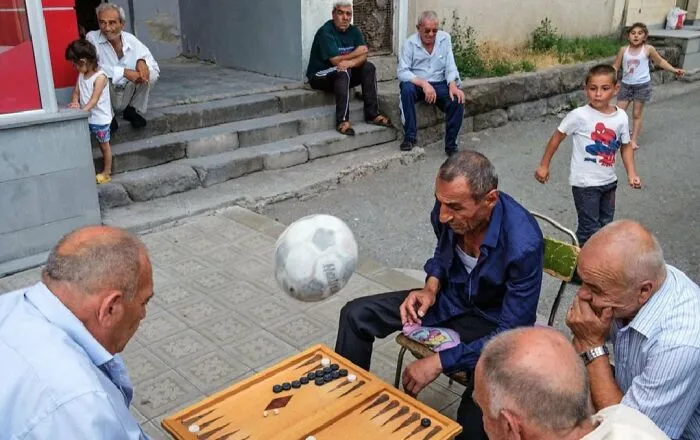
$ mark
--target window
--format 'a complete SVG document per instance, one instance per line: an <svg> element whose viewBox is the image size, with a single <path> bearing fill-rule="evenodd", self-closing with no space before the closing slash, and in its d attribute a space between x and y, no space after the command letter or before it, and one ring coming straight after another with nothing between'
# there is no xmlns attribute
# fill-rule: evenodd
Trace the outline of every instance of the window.
<svg viewBox="0 0 700 440"><path fill-rule="evenodd" d="M0 0L0 116L8 114L37 110L56 111L56 105L45 31L40 0Z"/></svg>

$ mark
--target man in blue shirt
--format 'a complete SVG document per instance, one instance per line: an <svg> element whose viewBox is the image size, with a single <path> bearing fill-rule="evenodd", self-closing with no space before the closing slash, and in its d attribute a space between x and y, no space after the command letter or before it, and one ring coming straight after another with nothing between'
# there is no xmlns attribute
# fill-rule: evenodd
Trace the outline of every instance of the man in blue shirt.
<svg viewBox="0 0 700 440"><path fill-rule="evenodd" d="M420 16L417 26L417 32L408 38L401 48L397 72L400 83L400 106L402 121L404 128L404 140L399 148L404 151L410 151L415 145L417 138L415 103L423 100L429 104L435 104L446 116L445 151L448 156L458 151L457 138L463 122L465 96L460 87L461 82L453 54L450 34L438 29L439 23L436 13L432 11L425 11Z"/></svg>
<svg viewBox="0 0 700 440"><path fill-rule="evenodd" d="M590 376L592 401L597 411L620 403L635 408L650 418L672 439L690 440L700 438L700 287L677 268L666 264L658 241L650 231L637 222L621 219L602 228L587 241L580 253L577 268L582 284L567 314L567 324L572 331L574 347L583 357ZM612 342L615 356L615 369L611 367L606 343L608 339Z"/></svg>
<svg viewBox="0 0 700 440"><path fill-rule="evenodd" d="M338 132L350 136L356 134L349 121L351 88L361 85L364 103L364 118L368 123L382 126L391 127L390 120L379 113L378 104L375 66L367 59L368 49L361 31L351 23L352 15L352 1L336 1L333 6L332 17L315 33L306 74L311 88L334 93L336 101L336 128Z"/></svg>
<svg viewBox="0 0 700 440"><path fill-rule="evenodd" d="M451 328L460 334L461 343L457 346L416 361L406 367L403 376L404 389L414 396L443 372L473 371L485 344L495 334L512 328L534 324L542 280L544 247L542 234L534 217L511 197L497 190L498 179L493 166L484 155L472 151L465 151L452 156L440 167L435 184L436 202L430 218L438 241L433 257L425 263L426 281L422 289L393 292L359 298L347 303L341 311L336 351L361 367L369 370L373 343L376 337L383 338L411 324ZM471 389L467 388L458 411L458 420L464 429L459 439L485 439L480 411L471 398Z"/></svg>
<svg viewBox="0 0 700 440"><path fill-rule="evenodd" d="M134 390L124 364L119 355L136 331L146 312L146 305L153 294L152 268L146 249L142 242L128 232L111 227L93 226L74 231L61 239L49 256L42 274L42 282L28 288L0 296L0 425L3 439L31 439L148 439L128 409Z"/></svg>

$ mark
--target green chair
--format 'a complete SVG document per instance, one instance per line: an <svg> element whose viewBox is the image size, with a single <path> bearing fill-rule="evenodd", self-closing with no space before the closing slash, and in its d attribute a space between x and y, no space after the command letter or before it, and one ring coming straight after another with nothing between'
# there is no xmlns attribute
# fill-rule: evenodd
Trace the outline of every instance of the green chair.
<svg viewBox="0 0 700 440"><path fill-rule="evenodd" d="M568 282L570 282L575 272L577 258L579 253L579 244L575 233L551 218L536 212L530 212L536 218L547 223L568 236L570 244L548 236L544 236L544 272L561 281L551 309L548 321L548 326L552 326L564 291ZM396 342L401 346L398 356L395 378L395 387L399 389L403 362L406 351L410 351L416 359L421 359L434 353L429 347L408 338L403 333L399 333L396 338ZM461 371L448 376L450 380L450 384L454 381L467 387L471 387L471 375L465 371Z"/></svg>

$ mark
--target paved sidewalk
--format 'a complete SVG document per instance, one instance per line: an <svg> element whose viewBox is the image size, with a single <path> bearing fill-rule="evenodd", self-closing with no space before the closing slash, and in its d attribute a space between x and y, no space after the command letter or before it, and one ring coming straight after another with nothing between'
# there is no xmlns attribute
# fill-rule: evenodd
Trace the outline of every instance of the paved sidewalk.
<svg viewBox="0 0 700 440"><path fill-rule="evenodd" d="M123 354L135 388L132 410L147 432L155 439L169 438L159 426L165 416L314 344L322 342L333 349L340 307L349 299L381 292L416 287L421 283L399 272L386 268L367 258L361 258L355 274L345 288L335 296L319 303L305 303L294 300L279 289L274 279L272 263L276 237L284 230L284 225L240 207L236 207L210 215L191 218L177 225L141 235L149 249L154 267L155 296L149 306L148 315ZM449 386L446 378L442 376L420 395L418 399L454 418L463 388L457 384ZM389 383L393 383L398 347L393 337L376 342L372 371ZM39 268L0 279L0 293L30 285L39 280Z"/></svg>

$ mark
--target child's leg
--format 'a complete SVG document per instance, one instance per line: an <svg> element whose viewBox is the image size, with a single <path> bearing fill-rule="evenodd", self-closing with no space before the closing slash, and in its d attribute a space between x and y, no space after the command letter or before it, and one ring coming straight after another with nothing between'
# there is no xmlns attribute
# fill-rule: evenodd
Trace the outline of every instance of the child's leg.
<svg viewBox="0 0 700 440"><path fill-rule="evenodd" d="M107 177L111 176L112 168L112 158L111 147L109 142L100 142L99 144L102 152L104 165L103 170L101 174L105 175Z"/></svg>
<svg viewBox="0 0 700 440"><path fill-rule="evenodd" d="M599 223L601 228L613 221L615 209L616 195L617 182L616 182L600 187L601 194L599 216Z"/></svg>
<svg viewBox="0 0 700 440"><path fill-rule="evenodd" d="M581 247L600 227L600 187L577 187L573 186L572 191L578 219L578 224L576 234Z"/></svg>
<svg viewBox="0 0 700 440"><path fill-rule="evenodd" d="M632 119L631 136L631 141L633 144L633 148L636 149L637 147L637 141L641 130L643 118L644 106L644 102L640 101L633 101Z"/></svg>
<svg viewBox="0 0 700 440"><path fill-rule="evenodd" d="M616 104L619 108L625 111L628 109L630 102L631 101L623 100L618 100Z"/></svg>

